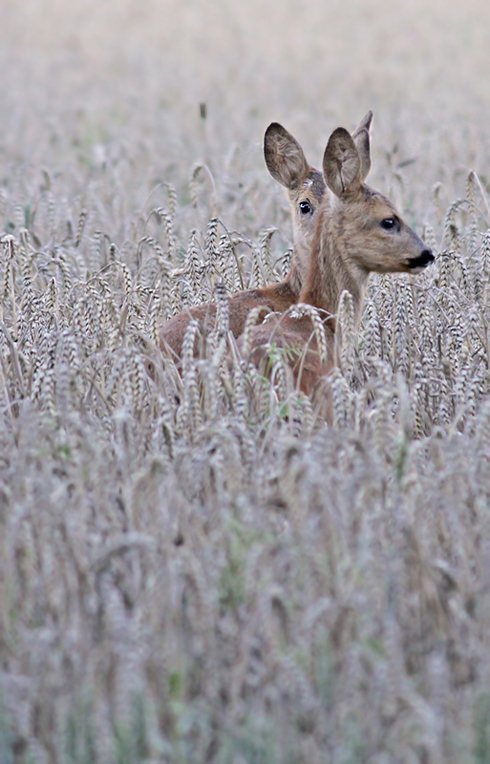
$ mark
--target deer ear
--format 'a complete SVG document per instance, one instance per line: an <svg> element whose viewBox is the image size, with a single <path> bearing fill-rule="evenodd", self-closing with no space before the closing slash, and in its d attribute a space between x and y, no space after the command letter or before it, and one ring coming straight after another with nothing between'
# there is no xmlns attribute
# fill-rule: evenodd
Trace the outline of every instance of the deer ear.
<svg viewBox="0 0 490 764"><path fill-rule="evenodd" d="M273 123L267 128L264 139L264 156L269 171L272 177L288 189L293 189L306 179L310 170L303 151L296 139L279 123Z"/></svg>
<svg viewBox="0 0 490 764"><path fill-rule="evenodd" d="M357 133L364 129L365 129L369 132L371 125L373 117L373 111L369 110L366 115L365 115L352 135L354 139Z"/></svg>
<svg viewBox="0 0 490 764"><path fill-rule="evenodd" d="M358 151L354 142L348 131L343 128L337 128L329 138L323 160L323 168L326 184L335 195L340 197L346 193L351 193L361 189L361 162Z"/></svg>
<svg viewBox="0 0 490 764"><path fill-rule="evenodd" d="M370 137L367 129L358 129L353 136L353 139L359 155L361 165L360 176L362 181L364 181L369 173L371 167L370 146Z"/></svg>
<svg viewBox="0 0 490 764"><path fill-rule="evenodd" d="M369 132L373 117L373 113L370 109L361 121L352 136L360 157L361 163L361 178L363 182L369 173L371 165L370 148L370 139Z"/></svg>

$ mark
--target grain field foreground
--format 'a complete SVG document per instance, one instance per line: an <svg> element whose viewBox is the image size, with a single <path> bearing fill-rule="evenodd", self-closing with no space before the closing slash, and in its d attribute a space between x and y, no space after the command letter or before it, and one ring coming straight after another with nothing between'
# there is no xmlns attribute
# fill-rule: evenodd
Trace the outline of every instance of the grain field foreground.
<svg viewBox="0 0 490 764"><path fill-rule="evenodd" d="M266 16L259 2L59 2L5 3L0 40L0 625L0 761L4 764L185 764L447 764L490 763L490 86L488 82L490 6L482 2L347 2L310 3L299 17L295 3L271 0ZM328 428L305 396L291 388L281 353L271 352L271 384L238 360L227 361L227 339L219 326L202 358L185 360L182 377L156 346L158 326L183 308L214 298L218 282L229 292L281 278L291 255L290 217L283 194L265 170L260 146L267 123L278 119L299 138L311 162L319 167L327 137L340 123L351 131L368 108L374 108L372 185L390 196L438 256L423 275L371 278L359 333L353 331L348 301L341 316L340 366L330 381L335 421Z"/></svg>

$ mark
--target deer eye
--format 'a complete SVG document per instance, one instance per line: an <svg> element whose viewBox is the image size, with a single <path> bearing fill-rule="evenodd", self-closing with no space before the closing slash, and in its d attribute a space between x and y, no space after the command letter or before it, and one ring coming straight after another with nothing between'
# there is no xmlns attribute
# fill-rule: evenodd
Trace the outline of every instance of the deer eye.
<svg viewBox="0 0 490 764"><path fill-rule="evenodd" d="M304 215L313 212L312 207L309 201L308 200L300 202L299 207L302 215Z"/></svg>
<svg viewBox="0 0 490 764"><path fill-rule="evenodd" d="M382 228L386 230L390 230L394 228L397 224L397 222L396 218L387 218L383 220L382 220L380 224Z"/></svg>

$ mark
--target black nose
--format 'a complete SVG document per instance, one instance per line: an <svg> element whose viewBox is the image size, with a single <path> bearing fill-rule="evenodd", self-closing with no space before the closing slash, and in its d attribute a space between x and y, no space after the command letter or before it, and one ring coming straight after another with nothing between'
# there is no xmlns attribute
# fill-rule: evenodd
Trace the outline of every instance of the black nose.
<svg viewBox="0 0 490 764"><path fill-rule="evenodd" d="M425 249L418 257L409 259L409 266L411 269L418 268L422 268L433 262L435 258L431 250Z"/></svg>

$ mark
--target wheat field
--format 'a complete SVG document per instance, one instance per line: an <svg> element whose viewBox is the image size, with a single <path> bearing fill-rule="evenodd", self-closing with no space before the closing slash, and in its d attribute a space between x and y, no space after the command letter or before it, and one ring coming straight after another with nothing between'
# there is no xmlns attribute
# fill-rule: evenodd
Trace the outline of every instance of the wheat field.
<svg viewBox="0 0 490 764"><path fill-rule="evenodd" d="M482 764L490 762L490 269L490 4L484 1L317 0L303 7L289 0L146 0L3 1L0 31L0 728L0 764L175 764ZM338 124L352 130L370 107L375 113L370 184L389 196L438 257L422 276L371 277L360 330L354 333L348 309L343 312L340 364L330 380L335 421L328 427L309 400L291 386L282 357L273 357L270 381L231 354L227 338L217 330L201 358L186 357L182 375L157 346L158 326L183 308L216 298L217 284L228 293L277 280L287 272L292 247L290 214L283 191L268 175L261 152L264 130L278 120L298 138L312 164L319 168L328 136Z"/></svg>

